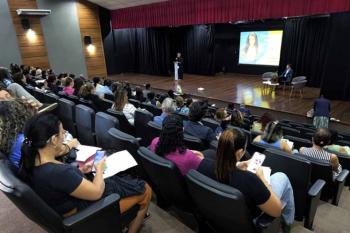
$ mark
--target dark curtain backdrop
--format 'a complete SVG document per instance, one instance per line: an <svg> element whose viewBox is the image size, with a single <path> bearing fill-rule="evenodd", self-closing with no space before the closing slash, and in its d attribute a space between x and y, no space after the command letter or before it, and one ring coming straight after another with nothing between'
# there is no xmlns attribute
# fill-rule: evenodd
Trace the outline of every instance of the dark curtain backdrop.
<svg viewBox="0 0 350 233"><path fill-rule="evenodd" d="M308 86L316 87L320 87L322 74L323 74L325 59L325 55L327 51L327 44L329 32L329 17L324 17L314 18L310 17L308 18L299 18L287 20L285 25L282 46L280 64L280 74L285 69L285 65L289 63L292 64L295 76L306 76L308 81Z"/></svg>

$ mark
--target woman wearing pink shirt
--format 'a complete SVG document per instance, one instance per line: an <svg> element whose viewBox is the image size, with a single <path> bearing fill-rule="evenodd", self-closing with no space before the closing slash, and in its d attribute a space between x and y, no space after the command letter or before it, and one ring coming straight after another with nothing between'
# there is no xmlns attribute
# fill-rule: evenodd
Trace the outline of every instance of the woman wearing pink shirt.
<svg viewBox="0 0 350 233"><path fill-rule="evenodd" d="M65 80L63 91L64 92L68 95L71 96L69 95L73 95L74 91L74 83L72 78L68 77Z"/></svg>

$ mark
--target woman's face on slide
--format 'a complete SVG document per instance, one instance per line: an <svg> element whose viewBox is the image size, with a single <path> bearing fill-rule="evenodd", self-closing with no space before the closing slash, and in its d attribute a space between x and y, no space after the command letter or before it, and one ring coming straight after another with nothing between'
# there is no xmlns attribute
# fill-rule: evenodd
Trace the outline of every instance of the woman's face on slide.
<svg viewBox="0 0 350 233"><path fill-rule="evenodd" d="M253 35L249 35L249 40L248 38L249 42L250 47L251 46L255 46L256 42L255 36Z"/></svg>

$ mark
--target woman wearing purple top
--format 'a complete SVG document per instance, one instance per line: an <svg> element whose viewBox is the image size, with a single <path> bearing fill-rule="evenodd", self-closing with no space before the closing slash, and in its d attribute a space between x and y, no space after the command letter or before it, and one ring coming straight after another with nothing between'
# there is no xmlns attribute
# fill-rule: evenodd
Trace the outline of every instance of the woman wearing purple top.
<svg viewBox="0 0 350 233"><path fill-rule="evenodd" d="M183 122L178 116L174 115L168 115L164 120L162 125L162 129L160 137L154 138L150 146L150 150L158 155L167 159L173 162L177 166L181 173L184 177L190 169L197 169L202 161L204 157L202 153L197 151L193 151L186 148L184 144L183 137Z"/></svg>

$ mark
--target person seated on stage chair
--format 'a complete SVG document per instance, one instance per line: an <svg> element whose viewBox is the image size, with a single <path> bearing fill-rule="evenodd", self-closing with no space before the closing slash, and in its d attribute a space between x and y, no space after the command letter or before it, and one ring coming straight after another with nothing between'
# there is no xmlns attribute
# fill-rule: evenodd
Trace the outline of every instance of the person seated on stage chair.
<svg viewBox="0 0 350 233"><path fill-rule="evenodd" d="M161 110L162 108L162 114L158 116L155 116L153 120L155 123L161 126L163 121L167 116L172 114L175 113L176 109L176 105L173 99L172 99L168 97L167 98L166 97L162 103Z"/></svg>
<svg viewBox="0 0 350 233"><path fill-rule="evenodd" d="M144 103L149 105L153 105L155 107L159 107L159 108L161 107L161 103L157 100L155 98L155 94L154 92L150 92L148 93L147 94L147 98Z"/></svg>
<svg viewBox="0 0 350 233"><path fill-rule="evenodd" d="M209 145L211 141L216 140L216 135L212 129L208 127L203 125L201 121L204 116L205 116L207 109L207 105L200 101L198 101L193 103L190 107L189 118L189 120L184 122L184 131L185 133L196 137L200 139L207 145Z"/></svg>
<svg viewBox="0 0 350 233"><path fill-rule="evenodd" d="M341 146L336 144L336 143L338 139L338 132L335 130L330 130L331 133L331 137L329 145L325 146L324 148L329 151L331 152L340 153L346 155L350 155L350 147L348 146Z"/></svg>
<svg viewBox="0 0 350 233"><path fill-rule="evenodd" d="M139 205L139 209L136 216L130 224L127 232L134 233L138 232L146 215L152 194L152 190L148 184L142 180L138 179L122 177L115 175L106 179L102 178L106 165L106 158L101 159L82 172L77 167L62 163L57 158L63 145L64 137L65 132L57 116L50 114L39 114L30 119L25 125L24 138L22 149L23 154L19 172L20 177L58 214L64 218L71 216L87 208L93 203L112 194L117 193L121 198L119 202L120 208L120 212L123 214L135 205ZM93 178L88 179L85 174L91 172L93 165L96 172Z"/></svg>
<svg viewBox="0 0 350 233"><path fill-rule="evenodd" d="M308 156L314 158L318 159L323 160L330 163L332 165L333 171L333 179L334 179L341 173L342 169L342 167L337 156L338 155L332 154L332 153L325 150L325 147L330 143L331 139L331 135L330 131L326 128L318 128L314 134L312 138L312 140L313 146L308 148L304 147L300 147L300 153Z"/></svg>
<svg viewBox="0 0 350 233"><path fill-rule="evenodd" d="M125 87L121 86L120 86L115 93L114 98L114 103L112 107L112 109L116 110L117 111L123 112L123 113L128 121L131 125L134 125L134 118L136 109L134 105L129 103L128 100L128 91Z"/></svg>
<svg viewBox="0 0 350 233"><path fill-rule="evenodd" d="M295 208L293 190L290 182L288 178L284 173L278 172L270 176L270 185L266 180L264 174L263 169L259 168L255 174L246 170L250 161L239 162L245 153L247 145L247 139L244 133L238 129L227 129L222 134L219 139L216 157L216 162L214 161L203 170L201 166L198 171L220 182L238 189L244 196L248 204L249 209L253 217L258 216L263 212L273 217L278 217L282 215L282 228L283 232L289 232L294 221Z"/></svg>
<svg viewBox="0 0 350 233"><path fill-rule="evenodd" d="M253 141L262 144L269 145L291 154L293 152L289 145L288 146L288 141L285 139L283 139L283 133L281 125L278 121L275 121L268 123L262 135L257 136Z"/></svg>
<svg viewBox="0 0 350 233"><path fill-rule="evenodd" d="M184 100L182 96L177 96L176 99L176 103L177 109L176 107L176 112L179 113L187 115L189 114L189 108L185 105Z"/></svg>
<svg viewBox="0 0 350 233"><path fill-rule="evenodd" d="M291 66L291 64L287 64L286 67L286 68L283 73L279 76L279 83L284 83L289 84L291 81L293 77L293 70Z"/></svg>

